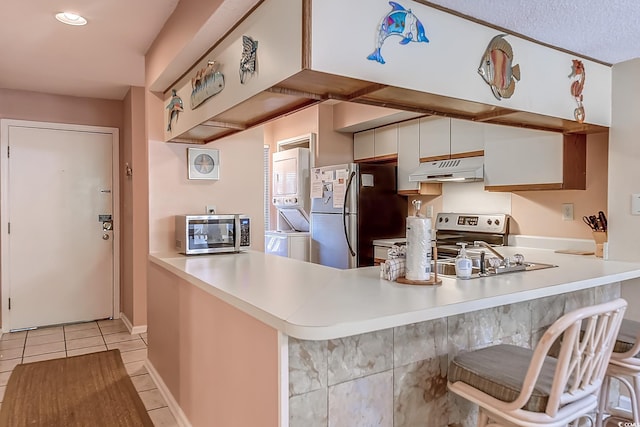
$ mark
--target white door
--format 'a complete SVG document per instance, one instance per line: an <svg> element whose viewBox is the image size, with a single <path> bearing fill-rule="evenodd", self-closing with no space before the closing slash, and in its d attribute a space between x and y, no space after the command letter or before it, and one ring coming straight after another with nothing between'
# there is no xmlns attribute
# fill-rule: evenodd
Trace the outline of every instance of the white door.
<svg viewBox="0 0 640 427"><path fill-rule="evenodd" d="M114 316L114 234L100 215L113 215L114 187L112 172L114 154L114 132L97 131L67 129L40 127L15 123L3 126L3 133L9 152L5 170L6 183L3 187L3 227L7 224L7 231L3 233L3 330L12 330L47 325L92 320Z"/></svg>

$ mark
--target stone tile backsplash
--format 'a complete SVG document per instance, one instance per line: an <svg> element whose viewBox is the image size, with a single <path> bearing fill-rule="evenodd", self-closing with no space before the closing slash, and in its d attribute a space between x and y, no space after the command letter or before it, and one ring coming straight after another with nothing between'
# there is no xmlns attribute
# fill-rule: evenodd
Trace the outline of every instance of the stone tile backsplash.
<svg viewBox="0 0 640 427"><path fill-rule="evenodd" d="M548 326L565 313L579 307L611 300L620 296L620 285L616 283L591 289L473 312L340 339L321 341L306 341L289 338L289 427L418 427L475 426L477 421L477 407L447 391L447 374L449 361L459 353L500 343L534 347Z"/></svg>

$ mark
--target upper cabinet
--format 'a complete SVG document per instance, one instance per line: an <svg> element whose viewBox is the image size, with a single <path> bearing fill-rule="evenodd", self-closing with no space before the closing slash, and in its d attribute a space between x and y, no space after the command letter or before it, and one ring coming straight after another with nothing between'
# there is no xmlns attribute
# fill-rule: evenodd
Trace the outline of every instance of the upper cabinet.
<svg viewBox="0 0 640 427"><path fill-rule="evenodd" d="M495 125L486 125L485 140L485 189L491 191L553 190L562 189L577 189L584 190L586 186L586 134L564 135L559 133Z"/></svg>
<svg viewBox="0 0 640 427"><path fill-rule="evenodd" d="M451 158L480 156L484 155L485 141L485 128L488 126L484 123L467 120L451 119Z"/></svg>
<svg viewBox="0 0 640 427"><path fill-rule="evenodd" d="M398 153L398 124L393 124L387 126L365 131L354 133L354 161L359 162L377 162L396 161Z"/></svg>
<svg viewBox="0 0 640 427"><path fill-rule="evenodd" d="M369 159L375 157L374 138L374 130L372 129L370 130L354 133L353 138L353 156L355 161L365 159Z"/></svg>
<svg viewBox="0 0 640 427"><path fill-rule="evenodd" d="M434 196L442 194L442 185L439 183L422 183L409 181L409 174L418 168L420 161L419 157L420 145L420 120L417 119L408 121L399 124L398 129L397 179L397 189L399 194L404 195L429 195Z"/></svg>
<svg viewBox="0 0 640 427"><path fill-rule="evenodd" d="M437 117L433 116L420 119L420 161L425 162L455 158L478 156L483 155L485 137L484 132L485 124L472 121Z"/></svg>
<svg viewBox="0 0 640 427"><path fill-rule="evenodd" d="M400 194L417 194L420 187L420 182L409 182L409 174L415 170L419 165L420 126L419 120L416 119L399 124L398 133L398 151L397 174L397 189Z"/></svg>
<svg viewBox="0 0 640 427"><path fill-rule="evenodd" d="M421 162L448 159L450 155L451 119L434 116L420 118L420 136L419 153Z"/></svg>

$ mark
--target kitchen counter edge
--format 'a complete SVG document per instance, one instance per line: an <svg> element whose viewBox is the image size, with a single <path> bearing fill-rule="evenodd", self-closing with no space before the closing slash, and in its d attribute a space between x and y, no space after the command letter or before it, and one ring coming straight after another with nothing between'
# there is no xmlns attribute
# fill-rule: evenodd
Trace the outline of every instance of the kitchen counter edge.
<svg viewBox="0 0 640 427"><path fill-rule="evenodd" d="M287 335L303 340L322 340L339 338L520 302L581 290L640 277L640 263L606 261L593 257L554 254L553 251L509 247L507 255L517 252L524 252L526 257L540 263L554 261L559 267L536 272L516 273L479 279L465 280L443 277L441 286L407 286L379 279L379 267L368 267L349 270L341 270L249 250L238 254L206 255L190 257L174 253L149 255L150 262L165 269L210 294ZM147 292L153 292L151 283Z"/></svg>

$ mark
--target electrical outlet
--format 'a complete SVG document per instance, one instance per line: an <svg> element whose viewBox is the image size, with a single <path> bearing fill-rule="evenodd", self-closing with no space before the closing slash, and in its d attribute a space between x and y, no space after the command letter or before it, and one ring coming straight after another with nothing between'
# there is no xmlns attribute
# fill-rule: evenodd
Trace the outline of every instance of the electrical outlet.
<svg viewBox="0 0 640 427"><path fill-rule="evenodd" d="M574 219L574 205L571 203L564 203L566 204L562 204L562 219L565 221L573 221Z"/></svg>
<svg viewBox="0 0 640 427"><path fill-rule="evenodd" d="M206 205L206 214L215 214L216 212L216 206L214 205Z"/></svg>
<svg viewBox="0 0 640 427"><path fill-rule="evenodd" d="M433 206L431 205L427 205L426 210L426 217L431 218L433 217Z"/></svg>

